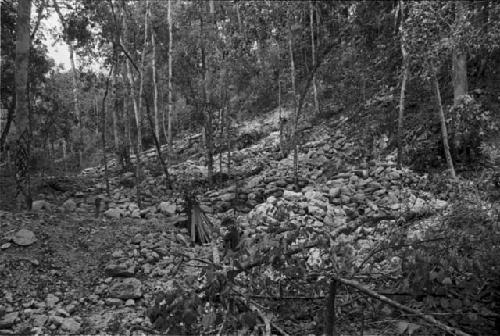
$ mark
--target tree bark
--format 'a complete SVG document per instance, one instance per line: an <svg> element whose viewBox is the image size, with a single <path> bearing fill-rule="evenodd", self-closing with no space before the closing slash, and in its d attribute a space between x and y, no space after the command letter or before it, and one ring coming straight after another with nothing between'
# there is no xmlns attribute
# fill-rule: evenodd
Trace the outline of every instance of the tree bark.
<svg viewBox="0 0 500 336"><path fill-rule="evenodd" d="M122 144L123 148L122 150L125 157L125 162L127 166L130 166L130 150L132 145L131 136L131 122L129 100L130 94L128 89L127 80L127 76L126 63L123 63L121 71L122 73L123 102L123 136L122 140L123 140Z"/></svg>
<svg viewBox="0 0 500 336"><path fill-rule="evenodd" d="M461 97L467 93L467 56L465 51L459 46L458 46L453 49L452 58L452 72L454 99L454 105L456 105ZM466 10L465 6L464 1L455 1L455 21L457 25L463 25L466 18Z"/></svg>
<svg viewBox="0 0 500 336"><path fill-rule="evenodd" d="M336 336L338 335L335 324L336 320L335 309L335 299L337 291L337 279L331 279L329 289L329 293L327 299L325 313L325 323L324 336Z"/></svg>
<svg viewBox="0 0 500 336"><path fill-rule="evenodd" d="M31 150L31 134L29 100L27 91L30 41L30 22L31 0L19 0L17 10L16 33L15 85L16 95L16 113L15 122L18 136L16 146L16 154L15 158L17 171L16 180L17 193L16 197L18 208L22 208L24 203L27 209L31 209L32 199L30 185L30 176L29 169Z"/></svg>
<svg viewBox="0 0 500 336"><path fill-rule="evenodd" d="M459 42L452 51L452 74L453 96L453 106L455 107L459 104L461 97L467 94L467 56L465 51L460 46L460 40ZM455 115L451 117L450 131L452 147L451 149L455 158L459 147L457 132L459 127L458 123L459 117ZM466 16L466 9L463 1L455 1L455 25L458 27L464 27ZM455 113L460 112L455 109Z"/></svg>
<svg viewBox="0 0 500 336"><path fill-rule="evenodd" d="M53 1L55 11L59 17L61 24L63 28L64 39L68 46L72 76L72 92L73 96L74 112L77 117L78 141L78 145L77 145L79 157L79 167L82 168L83 150L84 143L83 140L82 123L82 119L81 110L79 109L78 92L78 77L75 64L74 57L74 50L71 42L67 34L68 27L61 12L56 0Z"/></svg>
<svg viewBox="0 0 500 336"><path fill-rule="evenodd" d="M397 136L398 148L398 154L397 165L398 169L402 169L403 155L403 123L404 113L405 95L406 85L408 74L408 54L405 48L405 43L404 26L403 24L404 20L403 16L404 10L404 2L400 0L400 10L402 14L400 29L401 39L402 65L402 75L400 97L399 105L398 122Z"/></svg>
<svg viewBox="0 0 500 336"><path fill-rule="evenodd" d="M314 10L313 1L311 0L309 1L310 11L310 19L311 41L311 48L312 64L313 68L315 67L316 63L315 38L314 33ZM315 110L315 114L318 115L320 111L319 108L319 103L317 91L316 78L315 73L312 80L313 92Z"/></svg>
<svg viewBox="0 0 500 336"><path fill-rule="evenodd" d="M166 161L163 159L159 139L156 135L154 131L153 133L153 138L158 158L159 161L164 171L165 177L165 186L166 190L171 188L170 174L169 176L168 167ZM153 131L154 128L153 121L150 114L150 108L145 96L144 95L143 99L145 99L146 109L146 113L150 126Z"/></svg>
<svg viewBox="0 0 500 336"><path fill-rule="evenodd" d="M168 56L168 112L167 116L168 128L167 145L169 158L173 153L173 146L172 123L173 114L172 95L172 56L173 38L172 29L171 6L171 1L168 1L168 7L167 5L168 12L167 17L168 21L169 33Z"/></svg>
<svg viewBox="0 0 500 336"><path fill-rule="evenodd" d="M108 95L110 79L112 75L114 66L111 66L107 79L106 78L105 91L102 99L101 112L101 120L102 130L101 134L102 146L103 155L102 159L102 163L104 167L104 174L106 189L106 193L109 198L110 196L110 189L108 169L107 163L106 148L106 99Z"/></svg>
<svg viewBox="0 0 500 336"><path fill-rule="evenodd" d="M141 115L137 100L137 98L134 81L133 75L130 66L131 61L127 56L126 65L127 75L129 82L130 91L130 95L132 99L135 118L137 129L136 148L136 193L137 203L140 210L141 206L141 191L140 187L141 177L141 163L140 154L142 150L142 146L141 141L142 141L141 124ZM124 18L123 23L123 28L124 36L127 37L128 27L127 28L126 18ZM125 46L122 40L121 43L122 47L126 47Z"/></svg>
<svg viewBox="0 0 500 336"><path fill-rule="evenodd" d="M144 43L143 50L141 56L141 62L139 70L139 98L138 106L139 114L142 115L142 99L144 87L145 62L145 58L147 50L148 38L148 20L149 0L146 0L146 9L144 19L144 31L145 29L144 38ZM138 119L138 134L140 134L141 140L142 143L142 119L140 116ZM142 146L140 146L140 150L142 151Z"/></svg>
<svg viewBox="0 0 500 336"><path fill-rule="evenodd" d="M112 112L112 116L113 138L114 148L115 152L119 150L119 144L118 123L118 117L117 117L119 106L118 102L117 85L117 77L118 71L114 71L113 73L112 80L113 101L114 101Z"/></svg>
<svg viewBox="0 0 500 336"><path fill-rule="evenodd" d="M298 120L299 118L297 105L296 86L296 78L294 56L293 51L292 32L290 27L289 32L288 41L290 61L291 78L293 99L294 121L292 138L292 142L294 153L293 163L294 167L294 175L295 185L298 190L298 150L297 139Z"/></svg>
<svg viewBox="0 0 500 336"><path fill-rule="evenodd" d="M211 77L211 73L208 67L206 53L207 53L205 41L207 37L204 30L203 20L201 20L201 35L204 40L202 44L202 60L203 82L203 87L204 105L203 109L205 116L205 133L206 155L208 175L208 179L211 184L213 183L213 148L212 115L212 111L210 106L210 102L209 85ZM210 13L210 16L214 17L214 13ZM212 6L209 7L212 9Z"/></svg>
<svg viewBox="0 0 500 336"><path fill-rule="evenodd" d="M0 125L0 155L4 151L4 147L6 142L7 136L9 133L12 122L15 116L15 102L12 102L8 108L7 106L7 117L5 125ZM37 10L37 19L33 30L30 35L30 46L32 41L38 30L42 17L43 12L46 6L46 0L42 0Z"/></svg>
<svg viewBox="0 0 500 336"><path fill-rule="evenodd" d="M158 93L157 73L156 70L156 48L155 33L151 23L151 30L152 56L152 77L153 81L154 99L154 132L157 139L159 139L160 135L160 126L159 115L158 98L159 100ZM150 18L151 20L151 14L149 14ZM170 1L168 3L170 6Z"/></svg>
<svg viewBox="0 0 500 336"><path fill-rule="evenodd" d="M450 151L448 140L448 135L446 123L446 119L444 113L442 105L440 90L437 75L437 71L434 66L431 65L433 88L435 93L440 121L443 145L445 155L449 171L452 178L455 179L456 177L453 161L451 156Z"/></svg>
<svg viewBox="0 0 500 336"><path fill-rule="evenodd" d="M7 119L4 126L3 127L2 132L0 138L0 153L2 153L5 149L5 145L8 133L9 133L12 121L14 120L15 114L15 106L16 105L12 104L13 106L9 107L7 113Z"/></svg>

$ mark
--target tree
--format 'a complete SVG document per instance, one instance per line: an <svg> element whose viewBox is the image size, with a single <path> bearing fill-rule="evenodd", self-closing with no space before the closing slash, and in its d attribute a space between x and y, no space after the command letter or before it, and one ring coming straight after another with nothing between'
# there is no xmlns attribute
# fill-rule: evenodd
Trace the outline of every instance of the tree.
<svg viewBox="0 0 500 336"><path fill-rule="evenodd" d="M168 34L169 38L168 43L168 88L167 86L168 94L168 113L167 117L168 125L168 137L167 135L168 151L169 155L171 155L173 150L172 148L173 144L172 128L173 108L172 96L173 92L172 81L172 51L173 45L172 22L172 16L171 14L172 10L171 5L171 1L168 1L168 6L167 4L168 12L167 18L168 22Z"/></svg>
<svg viewBox="0 0 500 336"><path fill-rule="evenodd" d="M440 124L443 149L450 174L454 180L456 176L453 161L450 151L448 139L448 129L443 107L438 77L438 71L442 62L442 54L447 52L449 45L448 40L442 40L440 35L436 34L436 28L444 24L439 14L441 4L437 3L429 3L412 3L409 14L406 20L407 29L403 32L407 34L408 47L414 64L419 63L424 65L418 73L423 78L427 79L431 84L435 96ZM438 8L431 8L434 6Z"/></svg>
<svg viewBox="0 0 500 336"><path fill-rule="evenodd" d="M456 40L452 49L452 66L453 100L454 106L458 103L461 97L467 94L467 55L464 49L464 42L459 40L462 34L463 36L463 30L467 29L466 22L466 10L464 1L455 1L455 20L454 24L455 28L455 32L453 32L453 36L457 36Z"/></svg>
<svg viewBox="0 0 500 336"><path fill-rule="evenodd" d="M310 11L310 23L311 45L311 51L312 67L314 68L316 64L316 54L314 28L314 8L313 1L311 0L309 1ZM317 88L316 83L316 75L314 75L312 81L313 90L314 102L315 111L316 115L319 114L319 105Z"/></svg>
<svg viewBox="0 0 500 336"><path fill-rule="evenodd" d="M406 84L408 76L408 55L405 44L404 21L403 17L404 13L404 4L403 0L399 0L399 6L400 6L399 10L401 17L400 25L401 43L402 65L402 71L401 86L399 106L398 121L397 139L398 145L398 169L402 169L403 155L403 126L404 110L405 98Z"/></svg>
<svg viewBox="0 0 500 336"><path fill-rule="evenodd" d="M16 112L15 107L15 80L16 40L15 36L16 32L16 9L14 5L15 1L2 1L1 8L1 40L2 68L0 81L2 94L0 95L1 107L7 110L7 116L4 124L0 125L0 156L5 150L8 136L11 129L12 122L14 121ZM41 88L46 79L46 75L52 65L53 65L47 57L47 50L40 42L38 36L40 23L44 16L46 5L46 1L42 1L37 4L37 16L35 24L30 33L30 61L28 65L28 79L30 95L33 100L42 92Z"/></svg>
<svg viewBox="0 0 500 336"><path fill-rule="evenodd" d="M68 32L70 28L63 16L56 0L53 0L53 5L55 10L58 15L60 20L63 27L63 31L64 39L68 45L70 60L72 75L73 96L74 110L77 117L78 125L77 124L79 138L78 139L78 145L77 145L79 156L79 165L81 168L82 164L83 141L82 120L82 115L79 107L78 92L78 76L74 60L74 50L72 42L70 36Z"/></svg>
<svg viewBox="0 0 500 336"><path fill-rule="evenodd" d="M443 148L450 173L451 176L454 180L456 177L453 161L450 151L448 140L448 135L446 122L446 118L444 114L440 91L439 84L437 76L437 70L433 64L430 64L432 75L431 73L432 79L432 83L435 94L441 128L441 132L443 144Z"/></svg>
<svg viewBox="0 0 500 336"><path fill-rule="evenodd" d="M16 116L15 121L18 134L16 153L16 164L17 170L16 179L18 203L18 207L21 208L23 202L28 209L31 209L32 199L30 185L30 177L29 168L31 145L31 135L29 98L27 92L30 42L30 22L31 0L20 0L18 4L16 31L16 60L15 64L16 110Z"/></svg>
<svg viewBox="0 0 500 336"><path fill-rule="evenodd" d="M142 150L142 146L141 144L142 140L141 125L141 116L140 109L138 105L138 98L136 94L134 78L132 73L131 64L134 65L134 69L138 72L140 71L131 58L126 46L125 47L124 41L121 41L121 46L127 57L126 62L126 69L129 85L129 90L131 98L133 103L133 107L137 130L136 145L136 195L138 206L141 209L141 191L140 186L141 164L141 160L140 155ZM124 17L123 22L123 34L126 39L128 37L127 20L128 18ZM122 11L126 12L125 4L123 4L124 8L122 8Z"/></svg>

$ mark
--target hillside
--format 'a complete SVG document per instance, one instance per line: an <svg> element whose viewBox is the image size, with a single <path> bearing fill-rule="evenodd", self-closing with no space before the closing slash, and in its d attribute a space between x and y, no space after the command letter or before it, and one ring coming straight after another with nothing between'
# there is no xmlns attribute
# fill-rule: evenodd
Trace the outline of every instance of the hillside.
<svg viewBox="0 0 500 336"><path fill-rule="evenodd" d="M39 194L30 213L1 213L3 238L1 259L4 296L0 325L6 334L30 330L40 333L69 333L152 334L154 329L171 334L210 333L214 325L229 334L234 330L262 329L267 323L274 334L317 334L323 327L322 311L330 279L338 279L337 328L343 335L356 334L362 315L365 330L375 335L393 335L407 328L415 329L415 335L440 334L439 324L432 316L404 318L411 308L425 307L428 312L444 314L441 322L473 334L476 329L483 335L494 334L494 301L483 301L485 297L498 297L497 284L489 282L498 268L498 226L485 209L494 209L491 203L476 204L465 198L473 195L469 180L447 187L450 196L458 187L463 194L462 200L437 195L428 176L417 174L408 169L397 170L392 154L382 153L369 163L357 161L358 146L342 131L350 126L343 119L314 127L302 144L299 157L300 182L298 191L294 186L292 154L282 159L277 158L278 136L272 117L241 127L242 135L250 129L267 129L265 135L254 144L233 153L233 174L222 185L206 190L202 181L207 178L203 159L191 157L171 167L169 172L180 187L183 181L199 181L196 196L211 225L210 241L202 245L190 243L182 189L165 190L161 175L152 173L158 165L153 148L140 154L144 165L143 208L139 210L135 198L133 173L121 173L117 162L110 164L111 198L103 218L94 219L94 198L104 192L103 167L85 169L66 192L51 191ZM235 221L242 235L237 251L226 256L223 242L227 229L222 223L225 217ZM194 141L176 141L176 152L188 152ZM482 251L464 254L464 248L479 240ZM353 284L364 288L365 294L354 293L348 286ZM459 308L469 319L447 314ZM479 269L471 268L482 258L490 260ZM19 229L30 230L36 238L32 242L28 233L20 234ZM385 317L395 321L382 324L376 322ZM363 313L366 304L378 310ZM377 302L375 294L388 298ZM461 206L472 206L467 214ZM409 308L398 310L398 302Z"/></svg>

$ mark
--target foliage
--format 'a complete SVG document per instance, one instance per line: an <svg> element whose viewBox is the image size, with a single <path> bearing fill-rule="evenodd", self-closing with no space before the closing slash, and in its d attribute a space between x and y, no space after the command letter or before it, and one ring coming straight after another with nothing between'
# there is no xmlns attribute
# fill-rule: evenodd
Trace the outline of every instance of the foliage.
<svg viewBox="0 0 500 336"><path fill-rule="evenodd" d="M470 161L471 152L477 155L481 153L480 148L485 139L489 138L492 134L496 134L500 128L496 120L492 118L492 113L479 104L475 99L468 95L460 97L459 102L455 104L450 108L449 119L450 128L452 132L452 137L455 141L453 143L455 151L468 152Z"/></svg>

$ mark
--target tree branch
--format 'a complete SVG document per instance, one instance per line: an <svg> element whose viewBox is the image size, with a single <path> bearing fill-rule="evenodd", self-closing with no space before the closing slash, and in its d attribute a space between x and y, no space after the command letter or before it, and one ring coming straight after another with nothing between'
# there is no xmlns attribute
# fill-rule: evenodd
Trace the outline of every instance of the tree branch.
<svg viewBox="0 0 500 336"><path fill-rule="evenodd" d="M333 278L343 284L356 289L365 294L378 300L388 304L398 309L399 310L416 316L446 332L452 335L459 336L472 336L464 332L455 328L448 326L441 322L437 320L432 316L425 314L401 304L391 299L372 290L367 288L359 283L353 280L349 280L341 278L334 276Z"/></svg>

